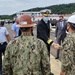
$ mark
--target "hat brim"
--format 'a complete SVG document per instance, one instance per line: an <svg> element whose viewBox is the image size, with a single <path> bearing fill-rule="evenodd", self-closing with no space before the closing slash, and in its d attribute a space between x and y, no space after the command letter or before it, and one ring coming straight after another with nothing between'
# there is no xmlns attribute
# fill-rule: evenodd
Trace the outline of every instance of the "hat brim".
<svg viewBox="0 0 75 75"><path fill-rule="evenodd" d="M18 23L17 27L31 27L35 26L34 22L33 24L21 24L23 25L19 24Z"/></svg>

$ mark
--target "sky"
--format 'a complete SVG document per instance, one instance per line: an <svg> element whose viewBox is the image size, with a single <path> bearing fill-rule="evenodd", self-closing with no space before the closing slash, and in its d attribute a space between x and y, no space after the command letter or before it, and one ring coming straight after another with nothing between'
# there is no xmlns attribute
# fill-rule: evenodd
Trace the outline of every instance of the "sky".
<svg viewBox="0 0 75 75"><path fill-rule="evenodd" d="M62 4L75 3L75 0L0 0L0 15L11 15L20 11L25 10L26 10L37 7L44 7L53 5Z"/></svg>

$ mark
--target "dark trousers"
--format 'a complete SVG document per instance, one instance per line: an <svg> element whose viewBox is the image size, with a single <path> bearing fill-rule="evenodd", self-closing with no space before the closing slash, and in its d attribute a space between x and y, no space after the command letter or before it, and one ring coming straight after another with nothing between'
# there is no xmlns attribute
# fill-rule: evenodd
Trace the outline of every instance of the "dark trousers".
<svg viewBox="0 0 75 75"><path fill-rule="evenodd" d="M21 30L19 28L19 37L21 34Z"/></svg>
<svg viewBox="0 0 75 75"><path fill-rule="evenodd" d="M50 59L50 45L47 44L46 47L47 45L48 55Z"/></svg>
<svg viewBox="0 0 75 75"><path fill-rule="evenodd" d="M62 38L57 39L57 42L60 46L62 42L63 44L64 38L60 37ZM57 52L56 57L59 58L60 50L58 48Z"/></svg>
<svg viewBox="0 0 75 75"><path fill-rule="evenodd" d="M0 75L2 75L2 54L0 50Z"/></svg>
<svg viewBox="0 0 75 75"><path fill-rule="evenodd" d="M5 51L7 44L5 41L3 44L0 44L0 75L2 75L2 53L4 56L5 52Z"/></svg>

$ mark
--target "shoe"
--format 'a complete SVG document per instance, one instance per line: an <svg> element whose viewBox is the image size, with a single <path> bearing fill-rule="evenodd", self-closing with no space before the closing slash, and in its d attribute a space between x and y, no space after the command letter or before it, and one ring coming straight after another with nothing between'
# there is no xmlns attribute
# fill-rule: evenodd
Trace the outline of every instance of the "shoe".
<svg viewBox="0 0 75 75"><path fill-rule="evenodd" d="M51 71L50 75L54 75Z"/></svg>
<svg viewBox="0 0 75 75"><path fill-rule="evenodd" d="M55 57L55 59L59 59L59 57Z"/></svg>

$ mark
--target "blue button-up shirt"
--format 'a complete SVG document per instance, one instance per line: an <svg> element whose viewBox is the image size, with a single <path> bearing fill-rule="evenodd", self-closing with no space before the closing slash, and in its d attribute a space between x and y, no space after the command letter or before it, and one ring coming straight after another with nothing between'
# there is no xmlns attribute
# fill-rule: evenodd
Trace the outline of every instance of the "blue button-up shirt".
<svg viewBox="0 0 75 75"><path fill-rule="evenodd" d="M6 35L8 35L9 34L6 28L4 27L0 27L0 43L3 42L7 41L6 40Z"/></svg>
<svg viewBox="0 0 75 75"><path fill-rule="evenodd" d="M12 30L14 30L16 34L16 36L19 36L19 27L17 27L17 23L15 22L12 26Z"/></svg>

